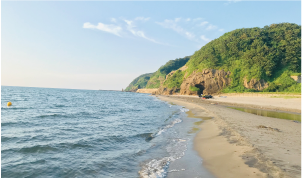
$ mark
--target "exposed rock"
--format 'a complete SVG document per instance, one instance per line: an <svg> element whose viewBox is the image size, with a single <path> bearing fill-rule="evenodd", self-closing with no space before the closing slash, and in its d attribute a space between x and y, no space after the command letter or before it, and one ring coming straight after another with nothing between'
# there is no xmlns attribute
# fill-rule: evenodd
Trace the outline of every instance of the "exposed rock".
<svg viewBox="0 0 303 178"><path fill-rule="evenodd" d="M188 67L185 65L177 70L171 71L170 73L166 75L166 79L167 79L172 76L175 72L179 70L182 71L186 70ZM164 82L164 81L163 80L163 82Z"/></svg>
<svg viewBox="0 0 303 178"><path fill-rule="evenodd" d="M157 90L151 93L154 95L172 95L176 93L179 93L180 89L176 88L170 89L166 88L161 85L158 90Z"/></svg>
<svg viewBox="0 0 303 178"><path fill-rule="evenodd" d="M194 95L202 93L205 94L212 94L217 93L225 87L229 85L231 81L231 79L227 77L229 76L230 72L225 72L224 70L206 69L201 72L195 72L185 79L181 85L180 94L183 95ZM199 91L192 91L190 90L190 86L199 88L201 90Z"/></svg>
<svg viewBox="0 0 303 178"><path fill-rule="evenodd" d="M295 80L297 83L301 83L301 76L291 76L291 78Z"/></svg>
<svg viewBox="0 0 303 178"><path fill-rule="evenodd" d="M262 79L260 80L252 79L248 82L246 78L244 78L244 86L249 89L254 89L260 91L268 87L269 85L266 81Z"/></svg>
<svg viewBox="0 0 303 178"><path fill-rule="evenodd" d="M158 88L151 89L147 89L145 88L143 89L139 89L135 92L140 93L152 93L158 90Z"/></svg>

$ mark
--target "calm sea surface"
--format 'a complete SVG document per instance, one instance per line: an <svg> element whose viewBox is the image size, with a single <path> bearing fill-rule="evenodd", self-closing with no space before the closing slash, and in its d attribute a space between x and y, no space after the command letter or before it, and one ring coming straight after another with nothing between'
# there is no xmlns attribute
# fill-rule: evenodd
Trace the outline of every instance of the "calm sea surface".
<svg viewBox="0 0 303 178"><path fill-rule="evenodd" d="M15 87L2 86L1 99L1 139L2 143L1 148L1 171L2 177L16 178L25 177L107 177L121 177L125 178L142 177L167 177L174 172L182 171L186 169L170 170L171 163L184 157L189 147L192 147L192 140L195 135L189 131L196 120L187 118L186 109L159 100L155 97L145 94L111 91L100 91ZM196 155L198 166L201 166L201 159ZM13 103L11 107L5 106L9 100Z"/></svg>

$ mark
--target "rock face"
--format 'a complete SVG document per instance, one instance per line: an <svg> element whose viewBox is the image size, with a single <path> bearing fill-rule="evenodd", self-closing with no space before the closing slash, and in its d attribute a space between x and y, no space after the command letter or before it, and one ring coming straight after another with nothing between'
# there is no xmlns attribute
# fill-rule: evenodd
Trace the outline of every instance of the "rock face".
<svg viewBox="0 0 303 178"><path fill-rule="evenodd" d="M260 91L268 87L269 85L266 81L262 79L260 80L252 79L248 82L246 78L244 78L244 86L249 89L254 89Z"/></svg>
<svg viewBox="0 0 303 178"><path fill-rule="evenodd" d="M145 89L139 89L135 92L140 93L152 93L158 90L158 88L152 89L147 89L143 88Z"/></svg>
<svg viewBox="0 0 303 178"><path fill-rule="evenodd" d="M295 80L297 83L301 83L301 76L291 76L291 78Z"/></svg>
<svg viewBox="0 0 303 178"><path fill-rule="evenodd" d="M166 88L161 85L158 90L157 90L151 93L154 95L172 95L178 93L179 93L180 89L176 88L170 89Z"/></svg>
<svg viewBox="0 0 303 178"><path fill-rule="evenodd" d="M212 94L217 93L225 87L229 85L231 81L231 79L227 77L229 76L230 72L225 72L224 70L206 69L201 72L195 72L185 79L181 85L180 94L183 95L188 95L207 94ZM189 86L194 87L201 89L199 90L201 91L191 91Z"/></svg>
<svg viewBox="0 0 303 178"><path fill-rule="evenodd" d="M153 92L152 94L161 95L171 95L175 94L186 95L198 95L203 93L204 94L213 94L218 93L224 88L231 84L231 78L229 78L229 76L231 72L225 72L224 70L206 69L205 69L201 72L195 72L193 73L183 81L180 88L176 88L170 89L166 88L161 85L159 89L158 90ZM252 79L248 82L246 78L243 79L243 84L246 88L250 89L254 89L259 91L264 89L268 87L269 85L266 81L262 79L260 80ZM194 87L200 89L199 91L194 91L190 90ZM172 72L165 77L167 78L173 74L173 72Z"/></svg>

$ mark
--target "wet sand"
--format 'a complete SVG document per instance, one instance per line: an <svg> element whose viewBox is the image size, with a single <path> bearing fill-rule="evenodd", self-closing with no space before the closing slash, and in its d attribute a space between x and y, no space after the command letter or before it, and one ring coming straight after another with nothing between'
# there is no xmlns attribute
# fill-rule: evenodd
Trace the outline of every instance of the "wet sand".
<svg viewBox="0 0 303 178"><path fill-rule="evenodd" d="M203 159L203 165L212 173L217 177L221 178L264 177L286 177L297 178L301 177L301 123L297 123L289 120L279 119L259 116L228 108L223 105L217 104L210 100L204 100L192 97L164 96L157 96L159 99L179 105L183 106L191 110L191 112L197 116L210 117L214 119L204 121L200 126L201 130L196 136L194 142L194 148ZM284 99L284 105L287 105L289 99ZM283 105L282 99L280 104ZM277 99L275 98L267 98L270 99ZM246 105L242 104L242 107Z"/></svg>

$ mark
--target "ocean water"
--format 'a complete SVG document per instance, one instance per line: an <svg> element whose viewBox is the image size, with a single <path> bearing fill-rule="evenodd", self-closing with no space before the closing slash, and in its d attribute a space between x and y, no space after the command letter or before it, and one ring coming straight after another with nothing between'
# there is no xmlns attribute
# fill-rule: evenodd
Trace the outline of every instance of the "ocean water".
<svg viewBox="0 0 303 178"><path fill-rule="evenodd" d="M2 177L16 178L25 177L39 177L43 178L50 177L121 177L125 178L144 177L179 177L175 172L186 171L186 162L181 162L187 158L192 158L189 162L196 165L194 177L211 177L202 167L202 159L197 156L193 150L192 145L195 133L189 132L196 119L187 117L185 108L161 101L155 97L145 94L111 91L76 90L1 86L1 173ZM13 103L11 107L5 106L9 100ZM178 165L176 169L170 165Z"/></svg>

